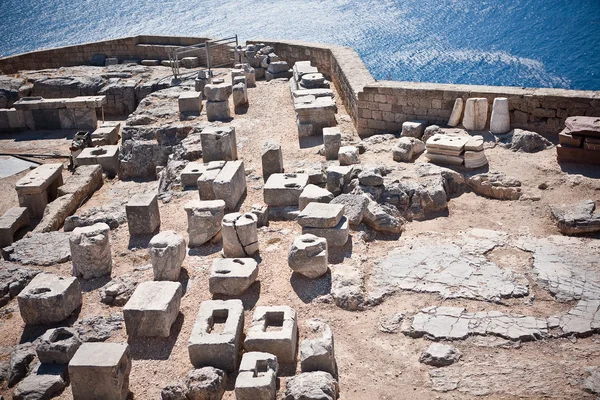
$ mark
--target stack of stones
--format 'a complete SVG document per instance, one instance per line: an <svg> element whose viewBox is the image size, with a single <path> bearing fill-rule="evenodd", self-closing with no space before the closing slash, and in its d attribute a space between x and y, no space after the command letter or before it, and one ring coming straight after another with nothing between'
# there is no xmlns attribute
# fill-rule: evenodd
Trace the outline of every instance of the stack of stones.
<svg viewBox="0 0 600 400"><path fill-rule="evenodd" d="M429 138L426 143L426 155L432 162L437 163L455 165L463 165L467 168L477 168L486 165L488 162L483 149L483 136L470 136L466 133L461 135L440 134L438 133Z"/></svg>
<svg viewBox="0 0 600 400"><path fill-rule="evenodd" d="M266 77L266 73L268 68L271 63L279 62L280 60L278 56L274 52L273 48L264 44L251 44L244 47L238 46L235 50L234 56L236 64L246 64L255 69L255 73L256 79L262 79Z"/></svg>
<svg viewBox="0 0 600 400"><path fill-rule="evenodd" d="M207 84L210 83L210 75L208 70L200 70L198 73L197 77L195 80L195 92L200 92L203 96L204 94L204 89Z"/></svg>
<svg viewBox="0 0 600 400"><path fill-rule="evenodd" d="M559 133L559 144L557 147L557 156L559 162L568 162L600 165L600 117L595 117L576 116L567 118L565 122L565 129Z"/></svg>
<svg viewBox="0 0 600 400"><path fill-rule="evenodd" d="M206 106L207 119L211 122L216 121L229 121L231 117L228 99L232 92L232 85L225 83L213 84L207 84L204 88L204 95L207 97Z"/></svg>
<svg viewBox="0 0 600 400"><path fill-rule="evenodd" d="M302 227L302 234L309 234L326 239L328 247L338 247L342 246L347 242L349 234L349 223L347 217L344 216L345 206L342 204L338 204L311 202L299 213L297 220Z"/></svg>

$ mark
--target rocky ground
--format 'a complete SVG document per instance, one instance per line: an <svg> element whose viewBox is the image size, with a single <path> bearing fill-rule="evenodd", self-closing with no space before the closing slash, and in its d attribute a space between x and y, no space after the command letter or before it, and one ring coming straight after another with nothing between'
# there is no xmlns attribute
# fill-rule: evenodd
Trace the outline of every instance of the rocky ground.
<svg viewBox="0 0 600 400"><path fill-rule="evenodd" d="M390 134L363 140L362 165L385 165L388 173L384 178L386 190L373 189L372 196L397 207L399 215L407 220L400 236L377 232L363 223L351 232L351 239L345 246L330 252L330 272L313 281L291 273L286 261L294 237L302 232L296 221L273 222L259 231L260 256L258 281L242 296L247 330L254 308L261 305L291 305L298 313L300 340L307 335L306 321L314 316L328 321L334 333L341 399L519 398L594 399L599 393L600 337L600 273L598 236L564 237L551 217L550 205L600 199L600 169L591 167L558 164L554 147L534 153L513 151L487 132L484 136L489 166L473 172L462 169L444 170L429 165L424 155L412 163L393 162L392 151L397 138ZM88 339L129 343L134 358L129 385L135 399L158 398L161 388L184 377L191 367L186 345L201 301L212 298L207 286L212 260L220 256L220 244L214 243L189 251L180 280L185 288L181 311L168 339L128 339L121 318L121 306L101 303L108 277L82 282L84 304L78 314L66 321ZM286 173L337 163L324 161L318 140L298 140L294 111L287 82L276 80L249 89L250 108L234 115L230 125L236 128L239 155L244 161L249 189L240 210L249 211L252 204L262 203L261 149L266 140L281 143ZM98 218L111 224L110 238L114 262L112 283L122 282L123 297L135 282L153 279L146 240L130 240L123 205L133 193L162 189L161 230L172 229L186 236L187 222L183 204L199 196L195 190L183 191L177 182L118 180L105 180L103 187L77 211L77 216ZM70 276L71 266L62 253L68 237L60 232L30 245L21 242L19 262L3 262L0 277L0 293L14 281L21 285L32 275L22 272L2 273L31 261L31 249L47 246L42 262L52 258L51 266L39 261L25 267ZM25 326L14 298L0 309L0 376L17 344L35 341L46 329ZM198 118L180 120L173 95L149 96L131 119L146 126L173 124L203 127L209 125L204 111ZM0 146L5 152L68 153L69 139L54 132L37 132L0 135ZM497 200L481 196L468 184L471 174L498 171L521 181L519 200ZM0 213L18 204L14 184L25 172L0 180ZM346 143L358 145L360 141L339 98L337 119ZM421 356L434 340L456 347L449 354ZM284 392L286 377L295 372L286 370L279 380L279 396ZM224 399L234 399L232 375ZM12 391L3 380L0 390L8 398ZM356 193L369 190L356 184L346 190ZM70 386L58 398L71 398ZM407 193L406 185L412 185L408 199L397 193Z"/></svg>

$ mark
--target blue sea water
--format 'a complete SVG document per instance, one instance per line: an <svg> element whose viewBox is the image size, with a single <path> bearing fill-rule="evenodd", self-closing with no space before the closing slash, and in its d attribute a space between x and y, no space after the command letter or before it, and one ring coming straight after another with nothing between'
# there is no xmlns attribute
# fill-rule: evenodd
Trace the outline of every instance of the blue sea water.
<svg viewBox="0 0 600 400"><path fill-rule="evenodd" d="M237 33L241 39L292 39L347 45L356 49L375 78L412 81L600 90L600 0L392 0L370 1L352 0L306 1L270 0L0 0L0 55L5 56L39 49L139 34L152 34L226 37Z"/></svg>

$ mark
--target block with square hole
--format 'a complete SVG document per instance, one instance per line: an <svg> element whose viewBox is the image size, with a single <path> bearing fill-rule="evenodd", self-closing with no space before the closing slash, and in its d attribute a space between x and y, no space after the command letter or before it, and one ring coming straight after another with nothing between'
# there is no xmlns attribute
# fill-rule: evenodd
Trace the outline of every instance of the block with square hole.
<svg viewBox="0 0 600 400"><path fill-rule="evenodd" d="M287 306L260 306L255 309L251 325L244 342L244 349L247 351L257 351L270 353L276 355L280 364L291 364L295 362L296 349L297 345L297 323L295 310Z"/></svg>
<svg viewBox="0 0 600 400"><path fill-rule="evenodd" d="M122 310L125 322L127 334L131 336L158 337L169 337L171 328L179 313L181 298L183 294L182 284L178 282L160 281L147 281L138 285L133 294Z"/></svg>
<svg viewBox="0 0 600 400"><path fill-rule="evenodd" d="M195 368L210 366L231 372L236 370L241 345L244 322L244 311L242 301L237 299L230 300L209 300L202 302L188 343L188 349L190 360Z"/></svg>
<svg viewBox="0 0 600 400"><path fill-rule="evenodd" d="M308 183L309 174L279 173L275 173L270 175L264 187L263 192L264 200L267 205L274 206L297 206L299 203L299 199L300 195Z"/></svg>
<svg viewBox="0 0 600 400"><path fill-rule="evenodd" d="M277 357L272 354L261 352L248 352L243 355L235 385L235 392L236 400L271 400L276 398L276 379L278 367Z"/></svg>
<svg viewBox="0 0 600 400"><path fill-rule="evenodd" d="M257 277L258 273L258 264L253 258L227 258L225 259L217 259L213 261L209 283L209 291L214 294L222 294L232 296L241 295L253 284Z"/></svg>

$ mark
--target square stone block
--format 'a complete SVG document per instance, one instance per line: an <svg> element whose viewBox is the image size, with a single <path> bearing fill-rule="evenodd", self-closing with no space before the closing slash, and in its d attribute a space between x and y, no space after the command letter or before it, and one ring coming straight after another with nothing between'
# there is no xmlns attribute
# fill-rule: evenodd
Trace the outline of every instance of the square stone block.
<svg viewBox="0 0 600 400"><path fill-rule="evenodd" d="M131 369L131 357L129 346L125 343L88 343L81 345L69 363L69 374L74 400L126 400L129 393L129 376Z"/></svg>
<svg viewBox="0 0 600 400"><path fill-rule="evenodd" d="M205 171L198 176L196 183L198 190L200 200L215 200L216 196L214 190L213 184L218 175L222 169L225 165L225 161L211 161Z"/></svg>
<svg viewBox="0 0 600 400"><path fill-rule="evenodd" d="M220 232L222 227L222 222L226 205L224 200L212 200L208 201L191 201L185 204L184 208L187 214L188 230L188 243L189 247L195 247L200 246L207 242Z"/></svg>
<svg viewBox="0 0 600 400"><path fill-rule="evenodd" d="M243 355L235 385L235 392L236 400L271 400L276 398L276 379L278 367L277 356L268 353L258 352L250 352Z"/></svg>
<svg viewBox="0 0 600 400"><path fill-rule="evenodd" d="M349 222L346 216L343 216L335 227L329 228L307 227L306 226L302 228L302 234L312 234L316 236L326 238L328 246L338 247L342 246L347 242L349 235Z"/></svg>
<svg viewBox="0 0 600 400"><path fill-rule="evenodd" d="M28 208L30 217L38 219L42 218L46 205L57 197L57 188L63 184L62 174L63 164L43 164L27 174L26 176L17 181L15 188L18 194L19 206Z"/></svg>
<svg viewBox="0 0 600 400"><path fill-rule="evenodd" d="M82 303L82 298L80 285L78 280L73 277L65 277L47 273L40 273L32 279L30 283L21 291L17 297L21 316L25 323L33 325L56 323L64 320L72 314Z"/></svg>
<svg viewBox="0 0 600 400"><path fill-rule="evenodd" d="M227 258L225 259L217 259L213 261L209 282L209 291L214 294L222 294L232 296L236 296L242 294L253 284L257 277L258 273L258 264L253 258Z"/></svg>
<svg viewBox="0 0 600 400"><path fill-rule="evenodd" d="M237 160L237 146L235 128L228 126L223 127L205 127L200 134L202 149L202 154L204 162L217 161L221 160L226 161L230 161Z"/></svg>
<svg viewBox="0 0 600 400"><path fill-rule="evenodd" d="M212 161L208 163L196 162L189 162L180 174L180 178L182 186L187 187L197 187L199 178L208 175L213 176L210 186L212 192L212 182L218 173L225 164L225 161ZM213 200L211 199L205 199L201 197L202 200Z"/></svg>
<svg viewBox="0 0 600 400"><path fill-rule="evenodd" d="M282 174L272 174L269 178L264 186L263 195L265 203L270 206L297 206L299 203L299 199L300 195L308 183L308 174L301 174L286 173Z"/></svg>
<svg viewBox="0 0 600 400"><path fill-rule="evenodd" d="M227 102L228 98L232 93L232 85L227 83L215 83L217 79L213 79L213 84L207 84L204 88L204 94L209 101L214 102Z"/></svg>
<svg viewBox="0 0 600 400"><path fill-rule="evenodd" d="M170 336L171 326L175 321L179 312L181 298L183 293L182 287L179 282L171 282L163 281L159 282L152 281L139 284L131 297L124 307L123 312L127 334L131 336L164 337Z"/></svg>
<svg viewBox="0 0 600 400"><path fill-rule="evenodd" d="M206 101L206 112L208 121L211 122L217 121L228 122L231 118L231 114L228 101Z"/></svg>
<svg viewBox="0 0 600 400"><path fill-rule="evenodd" d="M126 212L129 231L131 236L142 235L152 235L160 226L160 215L158 206L157 195L153 193L135 194L126 205Z"/></svg>
<svg viewBox="0 0 600 400"><path fill-rule="evenodd" d="M30 223L29 214L26 207L12 207L3 214L0 218L0 248L3 248L13 243L14 235L18 230L29 225Z"/></svg>
<svg viewBox="0 0 600 400"><path fill-rule="evenodd" d="M200 114L202 110L202 94L198 92L194 91L190 91L182 93L179 97L178 102L179 112L181 113Z"/></svg>
<svg viewBox="0 0 600 400"><path fill-rule="evenodd" d="M276 356L279 363L287 364L291 364L295 363L295 359L297 343L297 323L295 310L287 306L260 306L255 309L251 325L244 342L244 349L249 352L256 351L270 353Z"/></svg>
<svg viewBox="0 0 600 400"><path fill-rule="evenodd" d="M334 198L333 194L326 189L320 187L313 184L308 184L302 192L299 198L299 209L302 210L309 204L314 202L319 203L327 203L331 202ZM310 176L309 179L310 182Z"/></svg>
<svg viewBox="0 0 600 400"><path fill-rule="evenodd" d="M209 300L202 302L188 344L188 349L191 363L197 368L210 366L230 372L235 371L237 367L238 355L240 351L244 322L244 311L242 301L235 299L226 301L216 300Z"/></svg>
<svg viewBox="0 0 600 400"><path fill-rule="evenodd" d="M218 174L213 183L213 190L216 198L224 200L226 204L226 210L234 210L247 190L245 170L243 161L228 161Z"/></svg>
<svg viewBox="0 0 600 400"><path fill-rule="evenodd" d="M100 165L108 177L113 177L117 175L119 164L119 145L107 145L105 146L101 146L84 148L79 155L75 158L74 162L76 166L87 165Z"/></svg>
<svg viewBox="0 0 600 400"><path fill-rule="evenodd" d="M263 180L264 179L265 183L271 175L275 173L284 173L284 167L281 148L280 144L268 142L263 146L261 157L262 161Z"/></svg>
<svg viewBox="0 0 600 400"><path fill-rule="evenodd" d="M327 204L312 202L307 205L300 213L297 220L300 226L305 227L328 228L333 228L339 223L344 214L345 208L343 204Z"/></svg>

